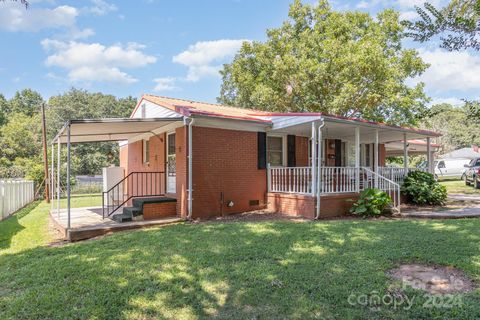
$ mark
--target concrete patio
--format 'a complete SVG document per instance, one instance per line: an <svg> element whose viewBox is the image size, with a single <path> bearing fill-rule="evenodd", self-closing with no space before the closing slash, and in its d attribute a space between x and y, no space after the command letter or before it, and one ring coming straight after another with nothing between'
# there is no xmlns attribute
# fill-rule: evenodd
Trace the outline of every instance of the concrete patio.
<svg viewBox="0 0 480 320"><path fill-rule="evenodd" d="M90 238L118 231L143 228L154 226L166 225L183 221L183 219L175 216L152 220L126 222L120 223L108 218L102 219L102 207L85 207L81 208L71 208L71 226L68 230L67 209L54 210L50 210L50 217L55 228L63 234L66 240L72 241L76 241Z"/></svg>

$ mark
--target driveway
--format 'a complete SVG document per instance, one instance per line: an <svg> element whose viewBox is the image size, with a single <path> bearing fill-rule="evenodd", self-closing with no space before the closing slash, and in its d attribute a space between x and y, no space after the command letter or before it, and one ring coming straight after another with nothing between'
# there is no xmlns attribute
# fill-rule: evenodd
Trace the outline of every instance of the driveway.
<svg viewBox="0 0 480 320"><path fill-rule="evenodd" d="M405 217L420 218L451 219L468 218L476 218L480 217L480 195L453 193L452 194L448 194L447 205L444 207L436 209L415 210L403 212L400 214Z"/></svg>

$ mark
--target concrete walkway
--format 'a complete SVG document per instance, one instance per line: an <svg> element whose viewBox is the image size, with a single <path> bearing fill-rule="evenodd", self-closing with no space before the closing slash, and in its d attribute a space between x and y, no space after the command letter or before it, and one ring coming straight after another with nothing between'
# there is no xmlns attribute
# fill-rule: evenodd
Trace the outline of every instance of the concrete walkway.
<svg viewBox="0 0 480 320"><path fill-rule="evenodd" d="M480 217L480 195L462 194L448 194L448 201L459 202L466 202L463 206L456 208L449 209L447 206L443 209L435 210L419 210L402 212L401 215L405 217L420 218L445 219L473 218Z"/></svg>

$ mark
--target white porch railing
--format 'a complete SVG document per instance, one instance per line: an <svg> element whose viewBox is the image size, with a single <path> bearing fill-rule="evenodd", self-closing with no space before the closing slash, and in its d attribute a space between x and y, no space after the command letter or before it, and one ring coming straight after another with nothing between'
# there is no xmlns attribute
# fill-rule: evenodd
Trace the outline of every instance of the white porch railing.
<svg viewBox="0 0 480 320"><path fill-rule="evenodd" d="M320 194L352 193L359 192L367 188L371 188L375 187L389 193L396 208L400 203L400 184L406 174L404 169L395 170L399 168L381 168L388 169L387 173L391 173L394 179L390 179L379 173L375 173L371 169L362 167L358 168L354 167L322 167L320 170ZM269 167L268 172L268 192L274 192L304 194L312 194L312 171L311 167Z"/></svg>
<svg viewBox="0 0 480 320"><path fill-rule="evenodd" d="M270 167L268 170L268 188L269 192L297 193L298 194L311 194L312 191L311 186L312 186L311 182L312 168L310 167Z"/></svg>
<svg viewBox="0 0 480 320"><path fill-rule="evenodd" d="M362 189L371 188L376 188L386 192L391 197L394 208L398 208L401 202L400 189L400 184L385 177L373 171L368 168L362 168L365 175L370 177L370 179L366 179Z"/></svg>
<svg viewBox="0 0 480 320"><path fill-rule="evenodd" d="M379 167L378 170L378 174L396 183L401 185L402 184L404 179L409 172L421 170L417 168L408 168L384 167Z"/></svg>

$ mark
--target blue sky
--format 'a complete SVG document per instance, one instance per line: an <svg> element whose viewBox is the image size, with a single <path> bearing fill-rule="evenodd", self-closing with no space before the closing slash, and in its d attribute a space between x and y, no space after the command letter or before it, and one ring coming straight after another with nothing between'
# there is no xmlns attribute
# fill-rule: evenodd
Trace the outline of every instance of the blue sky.
<svg viewBox="0 0 480 320"><path fill-rule="evenodd" d="M265 29L280 26L287 16L290 0L207 0L203 1L165 0L112 1L102 0L68 1L58 0L33 0L27 11L18 3L8 1L0 4L0 34L2 46L0 53L0 92L10 98L16 90L29 87L40 92L46 98L63 92L72 86L122 96L150 93L213 102L218 95L221 81L218 72L220 66L231 59L243 40L265 40ZM407 42L406 46L418 48L424 60L433 65L420 79L412 79L411 83L424 80L427 92L436 103L444 101L458 103L462 98L477 99L480 87L480 55L473 52L449 53L437 48L436 43L423 45ZM340 10L361 10L374 14L385 8L394 8L400 11L403 17L415 17L414 5L422 4L423 0L399 0L347 1L330 1L334 8ZM432 1L438 5L445 4L442 0Z"/></svg>

